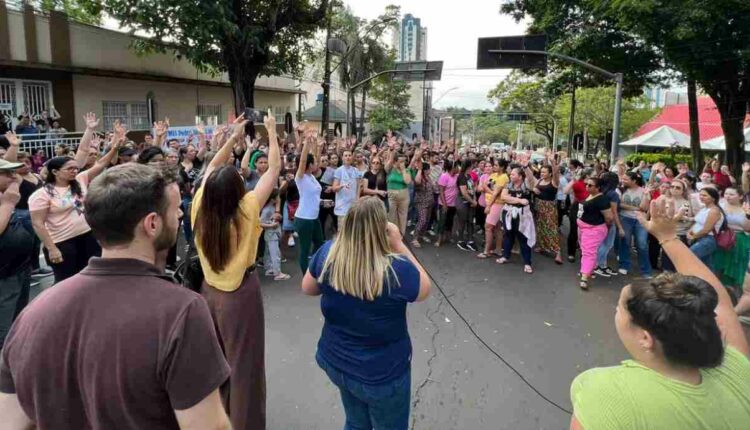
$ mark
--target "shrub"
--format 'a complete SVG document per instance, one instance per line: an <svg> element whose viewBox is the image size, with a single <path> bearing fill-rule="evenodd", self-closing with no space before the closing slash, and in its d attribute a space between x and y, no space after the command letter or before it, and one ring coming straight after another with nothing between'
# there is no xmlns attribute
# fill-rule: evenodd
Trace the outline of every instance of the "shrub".
<svg viewBox="0 0 750 430"><path fill-rule="evenodd" d="M658 162L662 162L669 167L674 168L677 163L685 163L691 166L692 162L692 156L688 154L657 153L633 153L626 156L625 161L633 162L636 166L642 161L644 161L650 165L652 165Z"/></svg>

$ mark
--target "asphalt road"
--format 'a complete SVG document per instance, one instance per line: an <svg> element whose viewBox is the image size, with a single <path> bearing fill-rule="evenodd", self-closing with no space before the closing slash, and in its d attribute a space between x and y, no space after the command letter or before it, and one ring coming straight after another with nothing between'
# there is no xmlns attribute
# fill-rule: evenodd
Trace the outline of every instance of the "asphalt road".
<svg viewBox="0 0 750 430"><path fill-rule="evenodd" d="M595 279L589 292L579 291L576 280L578 264L555 265L551 259L534 255L535 274L523 274L519 255L514 255L509 265L498 266L493 259L479 260L473 254L450 247L435 248L429 244L415 253L453 304L483 340L545 396L570 411L569 385L578 373L591 367L616 365L628 356L616 335L613 318L620 287L637 278L620 276L608 279ZM439 290L433 286L431 297L424 302L410 305L408 310L409 328L413 344L411 429L567 429L571 416L544 400L522 381L519 376L476 339ZM294 275L290 281L275 282L268 278L261 279L265 307L268 429L288 430L337 429L343 427L344 419L338 392L315 362L314 356L323 321L318 298L304 296L299 289L301 278L292 249L284 252L290 260L282 266L284 271ZM50 286L51 278L46 278L41 287ZM34 296L40 287L31 290Z"/></svg>
<svg viewBox="0 0 750 430"><path fill-rule="evenodd" d="M595 280L589 292L579 291L576 281L577 264L555 265L551 259L535 255L535 274L523 274L519 256L514 256L511 264L500 266L492 260L480 260L454 247L435 248L429 245L417 251L417 255L454 305L481 338L543 394L570 411L569 384L579 372L591 367L615 365L627 356L617 337L613 320L615 303L625 279ZM428 301L408 306L409 328L413 344L412 379L412 429L568 429L570 416L544 400L475 338L438 289L434 288ZM291 259L284 268L296 276L288 282L263 281L266 316L266 335L269 429L334 429L343 427L343 413L337 391L313 360L323 321L319 308L319 299L302 295L299 290L300 276Z"/></svg>

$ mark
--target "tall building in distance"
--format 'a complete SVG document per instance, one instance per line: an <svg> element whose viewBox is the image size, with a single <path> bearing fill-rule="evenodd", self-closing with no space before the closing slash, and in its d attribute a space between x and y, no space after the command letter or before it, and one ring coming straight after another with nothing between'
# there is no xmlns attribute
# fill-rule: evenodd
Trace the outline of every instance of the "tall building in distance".
<svg viewBox="0 0 750 430"><path fill-rule="evenodd" d="M400 27L393 34L392 43L396 50L396 62L402 62L427 61L427 28L422 26L421 19L410 14L406 14L402 19ZM426 136L429 131L424 129L423 124L428 124L429 120L426 117L431 106L432 82L411 82L410 87L410 109L415 119L410 125L409 129L403 131L410 137L415 134Z"/></svg>
<svg viewBox="0 0 750 430"><path fill-rule="evenodd" d="M401 62L420 61L426 61L427 55L427 46L426 42L427 36L427 27L422 27L420 18L415 17L411 14L407 14L402 18L400 29L396 33L395 45L398 53L397 57L397 61Z"/></svg>

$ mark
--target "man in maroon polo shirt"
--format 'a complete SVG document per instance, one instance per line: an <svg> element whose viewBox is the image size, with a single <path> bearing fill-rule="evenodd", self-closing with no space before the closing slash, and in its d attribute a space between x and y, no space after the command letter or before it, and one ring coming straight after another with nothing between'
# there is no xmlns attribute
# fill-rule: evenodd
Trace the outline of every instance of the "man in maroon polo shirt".
<svg viewBox="0 0 750 430"><path fill-rule="evenodd" d="M201 296L163 278L163 262L177 235L180 200L179 188L170 177L148 166L129 163L109 169L90 184L85 204L86 218L103 250L101 258L92 258L83 272L45 291L21 313L8 335L0 362L0 427L11 429L29 428L34 425L39 429L229 429L230 425L220 401L218 389L231 373L222 353L207 305Z"/></svg>

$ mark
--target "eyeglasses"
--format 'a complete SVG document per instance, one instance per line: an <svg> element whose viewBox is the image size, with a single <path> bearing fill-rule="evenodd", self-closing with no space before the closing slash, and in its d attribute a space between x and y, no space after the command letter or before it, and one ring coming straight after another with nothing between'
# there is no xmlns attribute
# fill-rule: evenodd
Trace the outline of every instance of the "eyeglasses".
<svg viewBox="0 0 750 430"><path fill-rule="evenodd" d="M62 169L60 170L69 171L77 171L80 169L76 166L71 166L73 167L70 167Z"/></svg>

